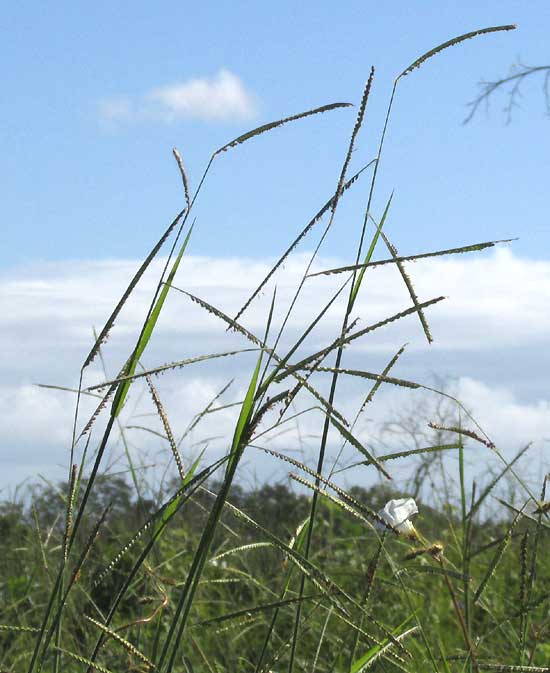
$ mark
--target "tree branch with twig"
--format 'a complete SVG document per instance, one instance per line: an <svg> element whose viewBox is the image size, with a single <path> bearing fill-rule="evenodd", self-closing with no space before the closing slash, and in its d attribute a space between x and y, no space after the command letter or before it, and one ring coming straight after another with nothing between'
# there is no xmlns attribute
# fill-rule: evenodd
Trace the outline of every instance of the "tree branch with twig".
<svg viewBox="0 0 550 673"><path fill-rule="evenodd" d="M543 74L543 80L542 87L546 110L546 114L550 117L550 65L534 66L525 65L518 60L510 69L509 74L505 77L492 81L483 80L479 82L480 93L468 104L470 111L462 123L466 124L472 120L482 104L488 109L491 97L498 90L507 89L507 104L504 108L507 125L511 122L513 110L520 107L518 100L522 95L521 86L525 80L533 75Z"/></svg>

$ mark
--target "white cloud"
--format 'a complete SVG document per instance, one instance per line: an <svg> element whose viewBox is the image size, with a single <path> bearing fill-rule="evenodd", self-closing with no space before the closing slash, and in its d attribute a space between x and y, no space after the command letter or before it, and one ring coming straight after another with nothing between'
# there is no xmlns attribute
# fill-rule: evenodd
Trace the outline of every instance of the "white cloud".
<svg viewBox="0 0 550 673"><path fill-rule="evenodd" d="M131 99L124 97L114 97L99 101L98 106L98 110L100 118L103 122L108 123L118 122L131 119L133 112Z"/></svg>
<svg viewBox="0 0 550 673"><path fill-rule="evenodd" d="M550 441L550 394L548 399L540 399L527 404L518 400L512 389L501 386L491 387L480 381L467 377L459 379L456 386L457 395L468 407L474 411L475 417L483 428L489 430L492 441L499 446L514 446L518 449L530 441L537 440Z"/></svg>
<svg viewBox="0 0 550 673"><path fill-rule="evenodd" d="M408 266L421 301L442 294L450 297L426 312L437 344L428 347L417 318L412 316L370 334L358 345L345 351L344 364L377 372L405 340L411 343L393 374L429 382L434 360L447 367L455 379L457 394L472 410L490 436L510 452L531 439L540 444L550 433L550 396L547 389L549 360L546 349L550 332L550 262L520 258L507 249L471 258L433 259ZM58 263L16 269L0 278L0 367L2 374L0 425L0 446L12 448L0 466L4 481L24 473L23 463L31 475L39 465L64 463L74 400L71 394L32 387L35 381L75 387L82 361L92 343L91 326L101 327L140 263L128 260L110 261ZM250 346L240 335L225 332L225 325L180 294L172 292L143 360L147 367L206 353ZM227 404L241 399L255 357L254 353L189 367L158 378L158 386L177 433L182 433L192 418L233 376L236 381L222 400ZM187 256L174 283L207 300L232 316L269 269L271 260ZM164 260L155 260L118 319L104 351L109 374L116 373L134 344ZM396 270L388 268L369 271L355 311L362 327L410 306L411 301ZM243 323L259 335L263 330L273 287L277 283L277 306L273 327L280 323L309 255L296 254L244 316ZM313 278L306 284L302 302L289 323L287 345L309 323L344 277ZM305 345L307 351L326 345L336 336L343 311L342 300L333 307ZM315 450L319 418L302 418L303 447L292 432L276 442L286 449ZM235 408L210 416L190 442L230 433ZM341 379L339 408L349 416L369 386L365 382ZM385 419L394 404L402 404L404 392L388 388L382 392L368 417L375 423ZM134 445L158 449L159 442L148 433L133 430L130 437ZM98 361L87 375L88 385L104 379ZM211 439L209 451L219 452L227 445L226 440ZM339 265L343 260L321 259L318 269ZM147 395L136 413L152 412ZM251 465L265 469L250 456ZM135 423L159 423L148 418ZM132 404L139 399L136 386Z"/></svg>
<svg viewBox="0 0 550 673"><path fill-rule="evenodd" d="M436 342L428 347L416 317L412 316L372 334L362 342L365 349L390 351L404 339L416 350L453 350L492 351L497 347L534 346L547 341L550 329L550 262L519 258L506 248L483 256L448 260L434 259L408 265L420 302L443 294L447 299L425 311ZM24 324L35 325L49 320L52 327L73 338L76 334L89 339L92 325L99 326L107 317L139 265L138 261L111 260L94 262L73 262L42 265L0 278L0 295L5 309L0 316L5 340ZM271 267L272 260L237 258L222 259L188 255L184 261L175 283L234 314ZM390 265L367 272L354 314L362 327L409 307L411 300L396 269ZM214 327L214 333L222 338L225 332L221 323L177 293L173 293L157 331L158 335L203 336ZM278 316L288 306L309 258L308 252L292 257L248 310L243 320L251 329L259 331L263 327L273 287L277 285ZM299 329L308 324L346 277L342 275L312 278L305 284L299 310L294 312L289 329ZM165 260L156 259L121 314L113 334L127 334L137 329ZM327 315L316 335L321 342L335 335L342 314L345 291ZM317 262L317 270L335 267L343 261L324 258ZM45 333L30 330L25 333L28 338L43 338Z"/></svg>
<svg viewBox="0 0 550 673"><path fill-rule="evenodd" d="M256 103L253 95L248 92L239 77L227 70L222 68L214 78L197 78L156 89L149 94L150 99L161 106L169 120L180 118L190 118L205 119L211 121L219 121L248 120L254 117L256 112Z"/></svg>
<svg viewBox="0 0 550 673"><path fill-rule="evenodd" d="M185 119L196 119L214 122L250 121L257 115L257 97L247 89L239 77L227 69L221 69L214 77L194 78L155 88L138 97L115 97L105 99L99 102L99 113L101 120L107 123L121 122L136 119L153 119L169 122Z"/></svg>

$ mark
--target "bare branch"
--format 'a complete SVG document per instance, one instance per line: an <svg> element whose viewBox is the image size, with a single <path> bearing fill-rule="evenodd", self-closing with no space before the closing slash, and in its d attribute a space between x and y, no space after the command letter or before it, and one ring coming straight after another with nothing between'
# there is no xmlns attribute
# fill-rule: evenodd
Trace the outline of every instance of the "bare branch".
<svg viewBox="0 0 550 673"><path fill-rule="evenodd" d="M507 92L508 102L504 109L507 123L511 123L512 113L515 108L520 107L518 100L521 96L521 85L527 77L540 73L544 73L543 87L543 92L547 114L550 116L550 100L549 91L550 65L536 66L527 66L519 61L511 66L508 76L492 81L487 81L483 80L479 82L480 94L467 104L471 110L462 123L466 124L472 120L481 105L484 104L488 108L492 94L499 89L506 88L506 85L510 85Z"/></svg>

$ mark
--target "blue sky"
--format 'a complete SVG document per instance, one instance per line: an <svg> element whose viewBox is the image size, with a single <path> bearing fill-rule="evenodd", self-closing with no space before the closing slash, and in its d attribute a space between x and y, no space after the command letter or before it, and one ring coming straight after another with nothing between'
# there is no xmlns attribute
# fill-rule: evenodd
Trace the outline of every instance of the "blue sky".
<svg viewBox="0 0 550 673"><path fill-rule="evenodd" d="M281 2L276 5L254 2L210 3L150 2L43 3L11 2L3 9L0 57L4 67L1 143L4 150L1 164L3 240L0 262L5 269L26 261L142 257L181 204L179 179L170 152L175 145L182 152L193 185L212 150L252 126L331 101L358 101L371 64L377 69L366 123L353 160L356 168L373 157L393 77L422 52L450 37L483 26L517 22L518 31L482 37L440 55L404 81L399 90L383 164L376 207L380 210L390 191L396 189L390 229L399 248L412 250L493 238L520 236L515 251L540 256L548 247L546 186L550 161L548 129L539 81L526 82L524 103L509 127L503 123L504 96L496 96L489 117L482 112L467 126L460 125L479 79L502 76L518 56L526 63L546 63L550 6L547 2L377 3ZM332 192L356 111L336 112L283 129L223 157L216 166L197 211L199 227L192 243L193 253L219 255L274 255ZM237 77L255 102L249 119L218 120L179 118L171 120L136 113L113 123L102 118L102 104L123 99L139 106L150 91L199 78L214 79L223 68ZM354 228L343 225L330 247L335 254L349 254ZM355 190L351 203L364 204L367 182Z"/></svg>
<svg viewBox="0 0 550 673"><path fill-rule="evenodd" d="M446 378L508 455L530 439L534 441L533 471L548 469L543 450L550 435L549 355L550 243L548 188L550 165L550 119L546 116L541 77L527 81L511 124L505 124L506 95L496 93L487 115L482 109L469 125L462 125L479 80L503 77L517 58L530 65L549 64L550 3L538 2L280 2L184 3L180 2L8 3L0 16L2 81L0 182L2 186L0 268L0 492L40 473L54 478L65 474L73 405L71 395L35 387L36 382L73 386L92 339L92 326L101 327L138 266L183 203L181 182L171 151L176 146L183 156L193 189L212 151L246 130L272 120L335 101L358 103L372 64L377 69L365 121L352 158L350 173L374 158L394 77L421 54L451 37L483 27L517 22L517 31L480 37L439 54L400 82L380 170L372 212L380 215L391 192L396 190L385 230L402 254L519 236L512 246L474 256L412 264L408 267L422 301L443 293L450 298L429 312L436 343L428 348L417 320L395 324L361 348L345 350L350 365L378 372L405 341L411 343L395 374L431 384L434 374ZM356 114L356 107L307 119L261 136L218 157L196 207L197 223L177 282L233 315L266 272L271 262L334 192ZM227 334L173 293L143 360L146 367L226 348ZM177 432L233 377L238 377L225 402L239 401L250 367L237 360L161 378L160 392ZM352 262L369 186L367 177L345 195L317 268ZM159 258L120 317L105 353L110 374L118 370L135 342L162 262ZM400 278L388 270L374 273L356 307L365 325L411 305ZM288 304L317 236L310 237L275 279L282 308ZM293 336L332 286L321 279L306 287L304 305L288 324ZM360 431L365 434L403 407L403 398L389 391ZM271 286L243 320L249 328L262 331ZM339 330L340 306L315 337L317 348L328 343ZM364 391L343 385L342 405L352 414ZM232 416L206 428L204 433L231 432ZM88 384L104 380L98 367L89 372ZM309 448L314 456L319 444L314 437ZM224 438L211 451L225 451Z"/></svg>

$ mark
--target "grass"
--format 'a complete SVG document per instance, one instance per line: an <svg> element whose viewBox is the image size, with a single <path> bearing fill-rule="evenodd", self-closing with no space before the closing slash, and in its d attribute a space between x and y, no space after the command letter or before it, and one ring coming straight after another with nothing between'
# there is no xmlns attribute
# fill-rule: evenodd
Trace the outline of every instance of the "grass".
<svg viewBox="0 0 550 673"><path fill-rule="evenodd" d="M2 618L0 626L0 666L7 671L188 671L385 671L550 671L548 646L550 586L547 566L549 511L545 504L546 480L536 495L459 401L444 392L390 375L403 349L378 373L344 367L345 350L374 331L408 316L416 316L429 343L432 339L427 314L443 297L420 301L404 265L412 257L400 256L387 234L392 196L379 216L371 211L392 109L400 80L441 52L468 39L511 29L513 25L483 29L452 39L418 57L395 80L375 159L349 179L348 170L367 115L374 73L371 69L332 195L291 244L234 317L185 290L185 258L202 187L215 160L264 134L317 115L337 113L349 104L329 104L267 124L242 135L213 152L195 192L191 194L181 154L174 152L184 189L185 209L177 215L137 272L83 362L78 389L67 485L60 489L50 486L34 493L30 508L23 502L2 505ZM256 353L224 457L211 465L181 453L153 377L190 363L235 356L244 350ZM452 405L451 418L431 425L438 439L435 443L376 456L355 431L358 419L384 385L429 390ZM145 382L174 461L170 488L147 500L126 443L129 483L105 470L106 452L119 433L124 441L124 417L131 391ZM353 265L323 271L344 276L339 288L290 348L282 348L291 316L300 310L303 289L310 281L317 256L336 221L344 193L370 173L367 204L361 216ZM243 349L183 360L144 371L140 364L169 294L199 306L243 339ZM99 385L85 386L88 368L101 353L116 320L147 268L172 236L172 247L135 345L116 377ZM416 532L408 537L378 512L392 495L392 467L402 459L417 459L417 483L449 468L442 455L458 455L457 494L446 493L439 510L424 503ZM276 320L276 290L261 334L252 333L242 321L250 306L305 236L319 228L326 221L285 318ZM411 307L360 329L353 311L374 267L393 263L409 292ZM321 418L319 450L314 468L264 446L292 418L308 413ZM244 453L259 450L291 466L298 492L269 484L245 493L238 484ZM356 487L347 491L335 482L338 463L327 469L327 449L334 436L385 484L367 491ZM464 466L466 442L474 442L501 460L503 468L488 485L467 484ZM351 423L338 407L340 377L352 377L366 384L366 397ZM312 351L312 333L344 298L340 327L331 342ZM481 520L483 507L505 479L512 479L521 507L504 500L501 511ZM91 418L82 420L81 400L101 388L103 397ZM493 241L423 254L427 256L473 253L498 243ZM212 410L215 399L189 425L195 428ZM372 261L380 243L388 249L388 259ZM98 440L91 435L102 417L106 419Z"/></svg>

